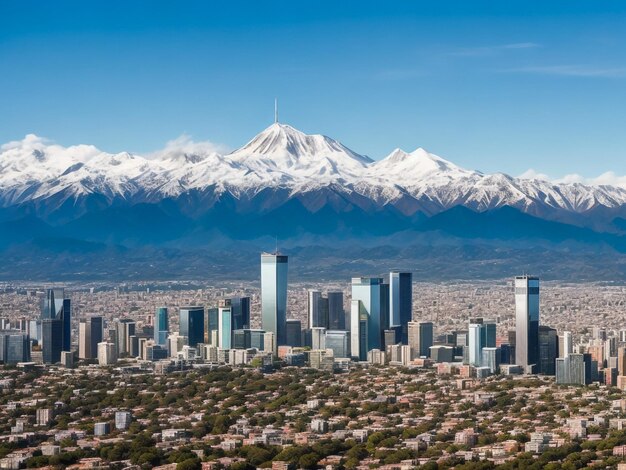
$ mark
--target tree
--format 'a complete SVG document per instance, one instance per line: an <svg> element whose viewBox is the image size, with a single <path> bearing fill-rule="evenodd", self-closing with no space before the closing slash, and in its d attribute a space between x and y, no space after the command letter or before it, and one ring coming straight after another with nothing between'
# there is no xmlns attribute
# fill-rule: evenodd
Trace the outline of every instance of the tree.
<svg viewBox="0 0 626 470"><path fill-rule="evenodd" d="M193 458L189 458L177 464L176 470L201 470L202 467L201 460L197 457Z"/></svg>
<svg viewBox="0 0 626 470"><path fill-rule="evenodd" d="M320 459L318 454L312 452L302 455L298 462L300 467L307 469L313 469L317 468L317 463Z"/></svg>

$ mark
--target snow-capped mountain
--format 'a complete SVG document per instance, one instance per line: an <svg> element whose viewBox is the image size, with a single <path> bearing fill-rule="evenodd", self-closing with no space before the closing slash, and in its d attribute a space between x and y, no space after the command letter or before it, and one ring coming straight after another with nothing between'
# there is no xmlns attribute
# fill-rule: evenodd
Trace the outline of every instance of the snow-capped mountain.
<svg viewBox="0 0 626 470"><path fill-rule="evenodd" d="M327 208L335 212L348 213L356 208L367 213L375 213L392 208L405 216L420 214L433 215L456 206L463 206L480 211L506 206L546 218L563 219L564 214L581 214L596 208L616 209L626 204L626 190L620 187L552 183L547 181L519 179L502 174L487 175L460 167L421 148L410 153L397 149L384 159L376 162L351 150L335 140L321 135L308 135L288 125L275 123L233 153L222 154L209 147L172 149L152 158L126 153L110 154L88 145L62 147L32 135L0 147L0 208L30 208L25 213L35 213L54 223L55 212L63 208L65 220L79 217L95 209L92 200L97 200L96 209L172 200L179 201L183 213L199 215L208 212L222 201L230 200L230 210L266 213L295 200L309 212L314 213Z"/></svg>

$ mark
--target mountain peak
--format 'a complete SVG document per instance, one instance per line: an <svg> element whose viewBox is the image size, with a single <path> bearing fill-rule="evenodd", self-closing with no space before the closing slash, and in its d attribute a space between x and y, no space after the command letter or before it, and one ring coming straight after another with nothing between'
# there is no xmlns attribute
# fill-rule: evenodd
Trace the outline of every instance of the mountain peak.
<svg viewBox="0 0 626 470"><path fill-rule="evenodd" d="M246 165L258 173L289 174L289 177L307 177L322 176L326 178L334 178L340 176L355 175L365 169L373 161L367 157L357 154L339 142L326 136L315 134L307 134L287 124L275 122L256 136L245 145L228 156L232 161Z"/></svg>

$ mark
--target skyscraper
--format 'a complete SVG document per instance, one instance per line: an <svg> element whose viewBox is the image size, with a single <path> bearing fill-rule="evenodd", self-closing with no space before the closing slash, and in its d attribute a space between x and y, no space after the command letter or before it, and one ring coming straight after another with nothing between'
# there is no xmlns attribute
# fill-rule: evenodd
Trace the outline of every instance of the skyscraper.
<svg viewBox="0 0 626 470"><path fill-rule="evenodd" d="M543 325L539 327L539 353L538 372L547 375L555 375L556 360L558 353L558 342L556 329Z"/></svg>
<svg viewBox="0 0 626 470"><path fill-rule="evenodd" d="M9 364L15 364L19 362L26 362L30 361L30 342L29 335L22 332L13 330L14 331L9 330L7 331L0 331L0 363Z"/></svg>
<svg viewBox="0 0 626 470"><path fill-rule="evenodd" d="M42 320L54 320L59 322L59 326L50 322L42 323L42 349L45 363L47 358L59 358L53 362L60 360L60 351L71 351L71 300L65 298L64 289L48 289L45 297L42 302L41 317ZM58 348L53 351L46 352L47 347ZM49 335L55 334L54 338ZM57 339L56 335L60 336ZM46 345L46 339L48 340Z"/></svg>
<svg viewBox="0 0 626 470"><path fill-rule="evenodd" d="M117 360L117 355L116 346L114 343L106 342L102 342L98 344L98 361L99 365L107 365L114 364Z"/></svg>
<svg viewBox="0 0 626 470"><path fill-rule="evenodd" d="M287 319L286 324L286 332L287 340L286 342L288 346L297 347L302 346L302 331L301 324L300 320L294 319Z"/></svg>
<svg viewBox="0 0 626 470"><path fill-rule="evenodd" d="M221 349L233 349L233 317L230 299L227 299L220 301L218 309L218 347Z"/></svg>
<svg viewBox="0 0 626 470"><path fill-rule="evenodd" d="M469 325L468 336L468 340L469 364L473 366L477 367L481 366L483 343L483 336L482 331L484 325L480 324L473 323Z"/></svg>
<svg viewBox="0 0 626 470"><path fill-rule="evenodd" d="M308 323L308 329L316 327L326 327L326 319L322 318L322 295L320 290L308 290L307 301Z"/></svg>
<svg viewBox="0 0 626 470"><path fill-rule="evenodd" d="M169 335L169 326L168 309L165 307L157 307L154 322L154 340L157 345L165 346L167 343L167 338Z"/></svg>
<svg viewBox="0 0 626 470"><path fill-rule="evenodd" d="M276 346L286 345L287 292L288 266L288 257L284 255L263 253L261 256L261 284L262 318L262 326L265 331L274 334Z"/></svg>
<svg viewBox="0 0 626 470"><path fill-rule="evenodd" d="M232 315L233 329L250 329L250 297L234 297L230 299L230 303Z"/></svg>
<svg viewBox="0 0 626 470"><path fill-rule="evenodd" d="M345 319L345 314L343 300L343 292L328 292L327 296L328 298L328 328L334 330L343 330L346 328Z"/></svg>
<svg viewBox="0 0 626 470"><path fill-rule="evenodd" d="M412 359L420 357L428 357L430 353L430 347L433 346L433 322L416 322L410 321L407 326L408 334L408 345L410 346Z"/></svg>
<svg viewBox="0 0 626 470"><path fill-rule="evenodd" d="M217 346L219 342L219 309L215 307L206 309L205 322L205 332L204 343L214 345L212 346Z"/></svg>
<svg viewBox="0 0 626 470"><path fill-rule="evenodd" d="M412 319L412 273L408 272L391 272L389 285L390 295L389 294L390 305L389 309L390 315L390 320L389 322L391 327L398 327L400 332L399 341L406 345L408 342L408 324Z"/></svg>
<svg viewBox="0 0 626 470"><path fill-rule="evenodd" d="M47 364L54 364L60 361L62 348L62 332L63 325L62 320L54 318L42 318L42 352L43 362Z"/></svg>
<svg viewBox="0 0 626 470"><path fill-rule="evenodd" d="M136 332L136 324L134 320L128 319L120 319L116 324L116 333L117 356L121 357L130 353L130 337L135 336Z"/></svg>
<svg viewBox="0 0 626 470"><path fill-rule="evenodd" d="M515 280L516 333L516 342L515 346L516 358L516 364L522 367L527 372L534 372L538 366L539 356L539 278L527 276L517 276Z"/></svg>
<svg viewBox="0 0 626 470"><path fill-rule="evenodd" d="M564 331L563 334L558 337L559 342L559 346L558 357L567 357L571 353L573 353L573 344L572 333L569 331Z"/></svg>
<svg viewBox="0 0 626 470"><path fill-rule="evenodd" d="M183 307L179 309L179 335L187 338L187 345L194 348L200 343L204 342L204 307Z"/></svg>
<svg viewBox="0 0 626 470"><path fill-rule="evenodd" d="M350 357L350 333L344 330L326 330L325 345L326 349L332 349L333 351L334 357L341 358L346 358Z"/></svg>
<svg viewBox="0 0 626 470"><path fill-rule="evenodd" d="M384 342L384 330L388 329L389 313L389 285L384 283L382 278L373 278L357 277L352 279L351 324L351 354L360 360L366 360L368 351L372 349L382 349Z"/></svg>
<svg viewBox="0 0 626 470"><path fill-rule="evenodd" d="M81 319L79 325L79 359L96 359L98 354L98 344L103 341L103 317L98 316Z"/></svg>

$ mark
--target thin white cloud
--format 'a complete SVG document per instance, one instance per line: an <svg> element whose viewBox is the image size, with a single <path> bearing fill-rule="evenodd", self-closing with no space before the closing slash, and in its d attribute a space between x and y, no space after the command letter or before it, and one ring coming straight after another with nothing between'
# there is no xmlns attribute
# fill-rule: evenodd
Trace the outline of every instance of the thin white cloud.
<svg viewBox="0 0 626 470"><path fill-rule="evenodd" d="M547 66L531 66L509 69L506 71L508 72L534 74L577 77L620 78L626 77L626 67L602 67L582 65L549 65Z"/></svg>
<svg viewBox="0 0 626 470"><path fill-rule="evenodd" d="M507 51L531 49L539 48L542 45L532 42L523 42L519 43L515 43L499 45L486 46L482 46L462 48L450 52L447 54L451 56L468 57L475 57L488 56L502 53Z"/></svg>
<svg viewBox="0 0 626 470"><path fill-rule="evenodd" d="M550 177L546 174L538 172L535 170L531 168L526 171L517 177L521 179L532 180L541 180L550 181Z"/></svg>
<svg viewBox="0 0 626 470"><path fill-rule="evenodd" d="M608 171L596 177L585 177L576 173L568 174L562 177L553 178L546 174L538 172L533 169L529 169L517 177L521 179L532 180L539 180L546 181L558 184L573 184L577 183L592 186L600 186L604 185L621 187L626 188L626 175L618 175L612 171Z"/></svg>
<svg viewBox="0 0 626 470"><path fill-rule="evenodd" d="M181 136L167 142L163 148L154 152L143 155L145 158L152 159L156 159L163 158L169 155L180 154L185 154L206 155L215 153L223 155L230 152L230 148L224 145L215 143L208 141L194 141L190 135L186 134L182 134Z"/></svg>

